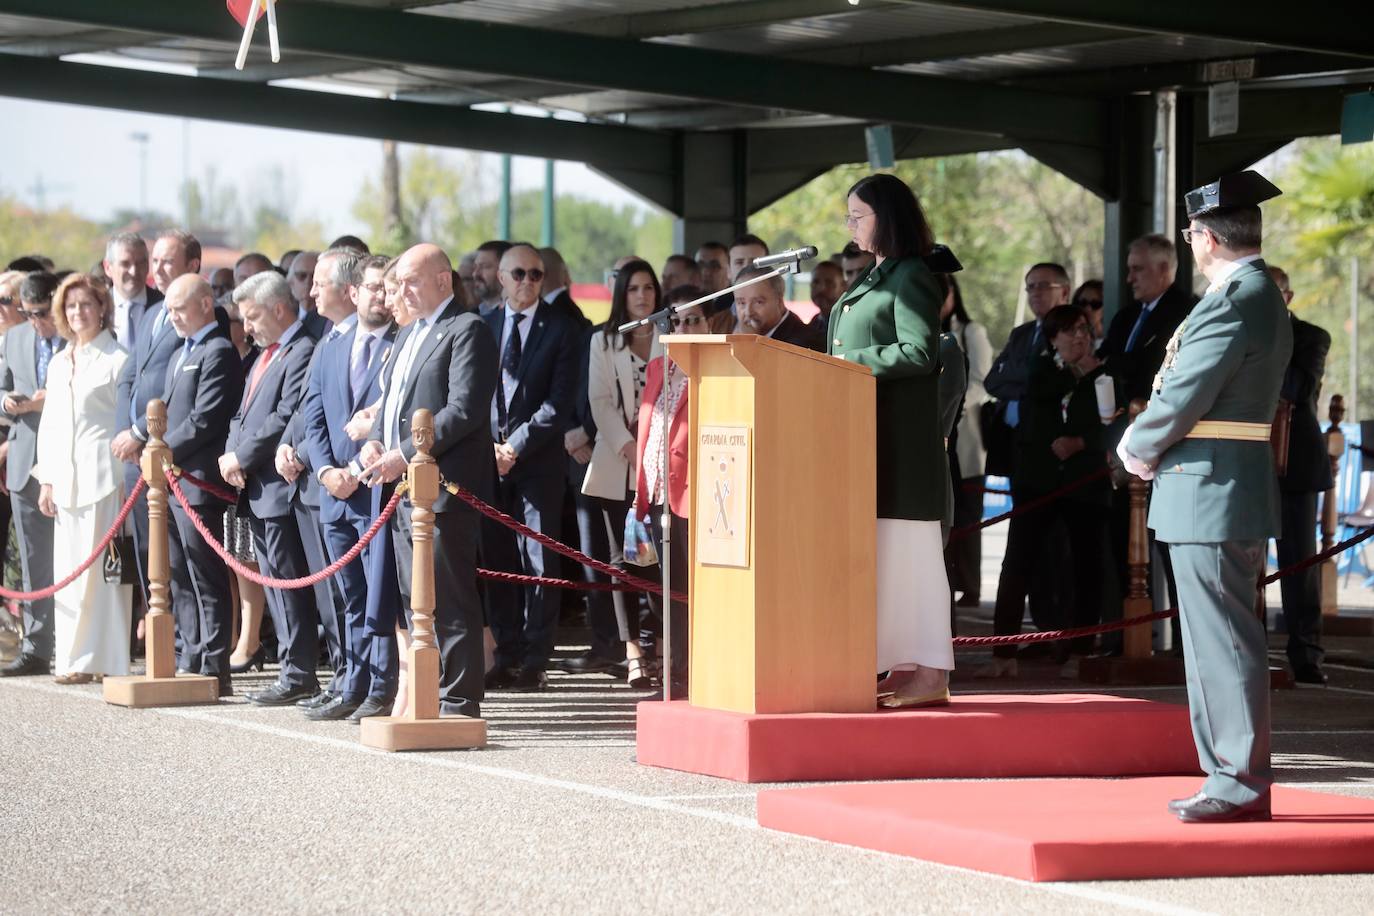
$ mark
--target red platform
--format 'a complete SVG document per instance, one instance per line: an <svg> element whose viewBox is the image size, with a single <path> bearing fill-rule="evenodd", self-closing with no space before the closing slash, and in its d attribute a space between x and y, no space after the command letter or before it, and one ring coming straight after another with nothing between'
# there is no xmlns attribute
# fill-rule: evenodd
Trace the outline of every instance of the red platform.
<svg viewBox="0 0 1374 916"><path fill-rule="evenodd" d="M758 795L757 814L760 825L774 829L1032 881L1089 880L1374 872L1374 800L1279 788L1273 792L1273 821L1214 825L1183 824L1166 809L1167 800L1192 794L1200 786L1197 777L1114 780L1057 780L841 785L763 791Z"/></svg>
<svg viewBox="0 0 1374 916"><path fill-rule="evenodd" d="M642 702L637 712L637 758L639 763L747 782L844 781L914 778L976 778L1058 776L1122 776L1197 773L1198 765L1186 707L1130 698L1068 694L956 696L949 707L854 714L751 715L696 708L685 702Z"/></svg>

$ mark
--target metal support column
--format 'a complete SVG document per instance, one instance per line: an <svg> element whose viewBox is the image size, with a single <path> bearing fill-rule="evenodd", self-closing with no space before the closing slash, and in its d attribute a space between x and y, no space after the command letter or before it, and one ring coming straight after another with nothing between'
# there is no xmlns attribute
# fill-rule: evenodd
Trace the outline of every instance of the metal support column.
<svg viewBox="0 0 1374 916"><path fill-rule="evenodd" d="M748 153L746 132L730 131L684 133L681 138L681 154L678 158L677 219L674 224L673 250L690 254L705 241L717 241L726 244L746 230L747 219Z"/></svg>

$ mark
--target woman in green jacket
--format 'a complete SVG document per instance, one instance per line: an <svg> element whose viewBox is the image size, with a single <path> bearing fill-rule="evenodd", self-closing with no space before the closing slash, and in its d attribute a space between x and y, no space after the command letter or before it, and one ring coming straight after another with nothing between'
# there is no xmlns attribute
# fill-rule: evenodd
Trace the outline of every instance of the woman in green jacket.
<svg viewBox="0 0 1374 916"><path fill-rule="evenodd" d="M877 659L879 671L893 672L879 688L880 705L898 708L948 703L948 673L954 668L950 624L950 594L944 565L941 526L949 483L938 401L941 288L923 259L933 247L933 237L916 197L905 183L890 174L873 174L858 181L847 194L847 223L856 246L875 255L875 263L855 281L831 312L829 354L869 367L876 379L876 442L854 444L875 451L877 475Z"/></svg>

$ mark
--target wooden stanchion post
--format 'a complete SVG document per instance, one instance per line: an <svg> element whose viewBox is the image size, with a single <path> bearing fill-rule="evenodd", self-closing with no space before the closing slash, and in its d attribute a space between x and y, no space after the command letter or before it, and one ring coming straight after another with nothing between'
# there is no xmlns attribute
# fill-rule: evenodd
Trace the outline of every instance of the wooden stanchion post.
<svg viewBox="0 0 1374 916"><path fill-rule="evenodd" d="M435 596L433 537L435 516L433 506L440 493L439 467L430 453L434 442L433 415L423 408L413 415L412 432L416 452L408 472L412 535L411 624L412 642L408 652L409 677L406 715L399 717L369 717L361 720L360 740L366 746L389 751L410 750L460 749L486 746L486 722L481 719L463 716L441 717L439 706L440 658L434 631ZM470 638L481 638L475 632Z"/></svg>
<svg viewBox="0 0 1374 916"><path fill-rule="evenodd" d="M1091 657L1080 662L1080 679L1092 683L1125 684L1173 684L1183 682L1184 670L1180 659L1153 655L1152 626L1139 623L1122 631L1122 657ZM1149 593L1150 563L1150 545L1148 518L1150 483L1132 475L1128 482L1130 513L1127 556L1128 580L1127 594L1122 603L1123 621L1150 615L1155 609ZM1132 423L1147 405L1143 399L1135 399L1130 403L1129 414Z"/></svg>
<svg viewBox="0 0 1374 916"><path fill-rule="evenodd" d="M175 653L175 626L170 610L169 523L170 519L169 496L164 466L172 457L163 439L167 426L166 407L162 400L152 400L147 407L148 440L141 456L142 477L147 484L148 528L149 536L147 566L149 582L148 611L145 621L145 651L147 670L145 676L107 677L102 684L105 702L134 708L212 703L218 702L218 682L216 678L198 675L177 675Z"/></svg>

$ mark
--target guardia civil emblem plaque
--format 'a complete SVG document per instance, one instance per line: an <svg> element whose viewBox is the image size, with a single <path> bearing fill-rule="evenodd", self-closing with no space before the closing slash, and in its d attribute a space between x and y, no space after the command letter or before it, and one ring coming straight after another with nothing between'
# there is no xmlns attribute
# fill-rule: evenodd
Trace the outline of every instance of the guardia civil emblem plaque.
<svg viewBox="0 0 1374 916"><path fill-rule="evenodd" d="M747 427L723 426L702 426L699 430L696 478L695 522L697 526L696 549L697 560L703 564L744 568L749 567L750 451L751 430Z"/></svg>

